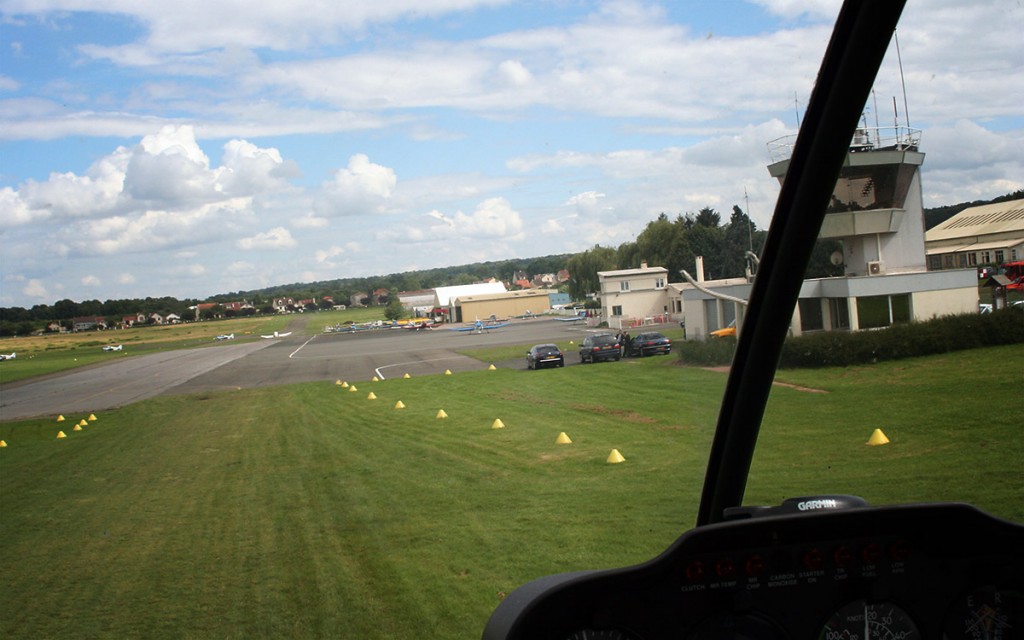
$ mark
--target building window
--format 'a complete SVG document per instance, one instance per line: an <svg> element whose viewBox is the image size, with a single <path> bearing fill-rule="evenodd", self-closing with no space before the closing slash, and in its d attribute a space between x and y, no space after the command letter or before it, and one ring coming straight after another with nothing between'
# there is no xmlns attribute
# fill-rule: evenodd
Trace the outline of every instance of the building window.
<svg viewBox="0 0 1024 640"><path fill-rule="evenodd" d="M991 262L991 253L988 251L983 251L981 254L981 261L983 264L987 264Z"/></svg>
<svg viewBox="0 0 1024 640"><path fill-rule="evenodd" d="M612 307L612 316L622 316L622 307L621 305L617 305Z"/></svg>
<svg viewBox="0 0 1024 640"><path fill-rule="evenodd" d="M708 332L722 328L719 319L718 307L717 300L712 299L710 300L703 300L706 320L706 327Z"/></svg>
<svg viewBox="0 0 1024 640"><path fill-rule="evenodd" d="M666 284L664 278L658 277L655 281L655 288L658 289L664 289Z"/></svg>
<svg viewBox="0 0 1024 640"><path fill-rule="evenodd" d="M996 250L995 253L995 259L996 263L1001 264L1004 262L1004 251L1002 250Z"/></svg>
<svg viewBox="0 0 1024 640"><path fill-rule="evenodd" d="M721 328L733 326L737 318L737 303L723 301L721 304L721 311L722 315L721 322Z"/></svg>
<svg viewBox="0 0 1024 640"><path fill-rule="evenodd" d="M805 332L812 331L819 331L824 329L824 320L821 299L800 299L798 303L800 315L801 330Z"/></svg>
<svg viewBox="0 0 1024 640"><path fill-rule="evenodd" d="M977 266L978 263L977 258L977 254L972 252L968 254L968 264L971 266Z"/></svg>
<svg viewBox="0 0 1024 640"><path fill-rule="evenodd" d="M857 298L857 310L861 329L866 329L886 327L895 324L910 322L910 298L909 293L889 296L872 296Z"/></svg>
<svg viewBox="0 0 1024 640"><path fill-rule="evenodd" d="M829 298L829 308L831 319L831 324L832 330L850 330L849 309L848 298Z"/></svg>
<svg viewBox="0 0 1024 640"><path fill-rule="evenodd" d="M941 256L937 255L929 255L928 258L928 269L933 271L941 269Z"/></svg>
<svg viewBox="0 0 1024 640"><path fill-rule="evenodd" d="M627 281L620 281L620 291L621 291L625 292L630 290L629 282Z"/></svg>
<svg viewBox="0 0 1024 640"><path fill-rule="evenodd" d="M958 267L963 268L967 267L967 255L963 253L959 253L961 254L957 254L957 263Z"/></svg>
<svg viewBox="0 0 1024 640"><path fill-rule="evenodd" d="M948 269L953 268L953 262L954 258L953 254L945 254L942 256L943 260L943 268Z"/></svg>

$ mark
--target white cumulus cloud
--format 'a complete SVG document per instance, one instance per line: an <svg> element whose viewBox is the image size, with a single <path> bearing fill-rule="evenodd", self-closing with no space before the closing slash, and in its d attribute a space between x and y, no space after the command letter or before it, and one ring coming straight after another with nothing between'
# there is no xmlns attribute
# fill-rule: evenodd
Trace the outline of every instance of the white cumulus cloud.
<svg viewBox="0 0 1024 640"><path fill-rule="evenodd" d="M454 217L454 225L459 234L472 237L499 237L505 239L513 239L522 233L523 223L521 217L511 206L507 199L500 197L494 197L481 202L471 215L467 215L457 211Z"/></svg>
<svg viewBox="0 0 1024 640"><path fill-rule="evenodd" d="M347 167L337 170L331 180L323 184L320 198L314 207L320 215L330 217L351 216L383 213L397 183L397 178L393 169L371 162L365 154L356 154L351 157Z"/></svg>
<svg viewBox="0 0 1024 640"><path fill-rule="evenodd" d="M239 239L236 244L239 248L244 250L285 249L296 246L297 242L286 228L282 227L276 227L266 232L262 232L250 237Z"/></svg>

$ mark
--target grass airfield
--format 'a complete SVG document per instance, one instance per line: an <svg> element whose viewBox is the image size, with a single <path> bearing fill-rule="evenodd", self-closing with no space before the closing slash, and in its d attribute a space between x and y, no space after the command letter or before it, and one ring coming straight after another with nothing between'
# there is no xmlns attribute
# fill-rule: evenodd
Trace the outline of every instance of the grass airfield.
<svg viewBox="0 0 1024 640"><path fill-rule="evenodd" d="M70 428L85 416L0 423L0 543L0 637L268 638L275 637L392 638L474 638L502 596L531 578L549 573L635 564L658 553L693 523L725 374L680 366L674 356L538 371L503 369L380 381L348 381L355 391L327 381L270 388L157 398L98 415L78 432ZM875 504L950 499L969 501L996 515L1024 521L1024 464L1017 451L1020 415L1008 400L1000 410L992 398L1016 398L1020 379L1006 374L1005 363L1022 361L1024 347L1017 345L857 368L781 372L769 406L747 493L747 504L774 504L787 497L819 493L855 493ZM882 428L892 442L879 448L864 445L874 428ZM612 448L626 457L620 465L605 462ZM554 443L563 430L573 444Z"/></svg>
<svg viewBox="0 0 1024 640"><path fill-rule="evenodd" d="M168 350L209 346L215 343L215 336L234 333L236 340L258 340L260 335L283 330L297 317L282 315L189 323L177 325L147 326L118 330L93 331L80 333L49 334L0 339L0 353L17 353L17 359L0 362L0 384L102 363L117 358ZM104 352L102 346L123 346L122 351ZM306 324L306 318L299 316L299 324Z"/></svg>

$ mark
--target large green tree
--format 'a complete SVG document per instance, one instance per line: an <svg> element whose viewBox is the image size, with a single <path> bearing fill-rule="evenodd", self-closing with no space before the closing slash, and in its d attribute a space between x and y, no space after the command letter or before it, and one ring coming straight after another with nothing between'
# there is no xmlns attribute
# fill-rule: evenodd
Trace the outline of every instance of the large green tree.
<svg viewBox="0 0 1024 640"><path fill-rule="evenodd" d="M729 223L725 226L718 263L721 270L721 277L742 277L745 272L747 252L753 250L754 223L750 219L738 206L734 206Z"/></svg>
<svg viewBox="0 0 1024 640"><path fill-rule="evenodd" d="M617 254L615 249L596 245L592 248L569 258L567 267L570 273L569 288L570 295L577 300L585 299L588 294L598 292L600 288L597 272L616 269L616 260Z"/></svg>
<svg viewBox="0 0 1024 640"><path fill-rule="evenodd" d="M397 296L392 296L385 309L384 314L386 319L393 321L401 319L406 316L406 311L400 300Z"/></svg>

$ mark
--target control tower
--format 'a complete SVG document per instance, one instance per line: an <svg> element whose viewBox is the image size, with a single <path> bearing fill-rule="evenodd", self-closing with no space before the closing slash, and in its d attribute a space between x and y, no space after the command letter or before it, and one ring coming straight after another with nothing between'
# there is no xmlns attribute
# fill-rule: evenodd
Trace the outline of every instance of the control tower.
<svg viewBox="0 0 1024 640"><path fill-rule="evenodd" d="M845 275L851 277L926 271L925 232L920 171L925 155L918 150L920 131L903 127L885 128L861 128L856 131L838 180L820 232L820 238L841 240L843 247L842 261ZM769 142L769 149L773 162L767 167L771 175L783 183L789 166L789 158L796 136L788 136Z"/></svg>

